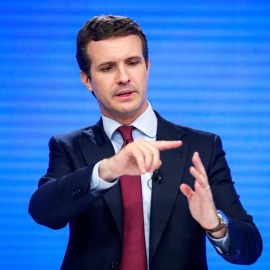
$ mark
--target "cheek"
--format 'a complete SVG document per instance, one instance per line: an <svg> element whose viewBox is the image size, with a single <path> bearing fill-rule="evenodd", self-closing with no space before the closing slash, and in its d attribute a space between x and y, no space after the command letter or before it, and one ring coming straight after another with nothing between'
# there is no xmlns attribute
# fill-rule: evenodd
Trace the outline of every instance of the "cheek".
<svg viewBox="0 0 270 270"><path fill-rule="evenodd" d="M131 77L132 84L133 82L136 86L137 84L137 87L142 88L144 88L144 87L147 83L147 78L145 72L142 72L138 73L134 76ZM144 89L140 89L142 90Z"/></svg>
<svg viewBox="0 0 270 270"><path fill-rule="evenodd" d="M142 89L145 93L147 90L148 82L148 78L147 74L144 74L142 75L143 79L141 83L142 83L142 88L144 89Z"/></svg>
<svg viewBox="0 0 270 270"><path fill-rule="evenodd" d="M93 88L93 90L98 100L104 103L106 103L110 102L112 96L112 92L113 86L109 85L105 80L104 82L100 82L98 83L92 84Z"/></svg>
<svg viewBox="0 0 270 270"><path fill-rule="evenodd" d="M95 80L97 79L93 80L91 84L94 91L98 94L98 91L99 93L101 89L105 89L104 88L101 81L99 80Z"/></svg>
<svg viewBox="0 0 270 270"><path fill-rule="evenodd" d="M94 84L96 89L99 91L105 92L109 92L113 90L115 86L114 83L114 78L113 76L108 74L107 76L100 76L97 78L96 79Z"/></svg>

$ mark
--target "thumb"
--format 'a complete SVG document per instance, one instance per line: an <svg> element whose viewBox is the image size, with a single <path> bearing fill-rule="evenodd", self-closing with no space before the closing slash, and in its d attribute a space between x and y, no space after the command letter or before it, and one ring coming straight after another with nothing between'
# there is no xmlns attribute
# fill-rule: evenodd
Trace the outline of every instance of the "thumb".
<svg viewBox="0 0 270 270"><path fill-rule="evenodd" d="M192 196L194 192L193 191L187 184L181 184L180 187L180 191L187 197L188 201Z"/></svg>

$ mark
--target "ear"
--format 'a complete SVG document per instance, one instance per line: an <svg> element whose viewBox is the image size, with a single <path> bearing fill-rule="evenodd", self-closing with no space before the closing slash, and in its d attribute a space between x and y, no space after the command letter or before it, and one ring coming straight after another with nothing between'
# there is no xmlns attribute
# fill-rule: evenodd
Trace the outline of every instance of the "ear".
<svg viewBox="0 0 270 270"><path fill-rule="evenodd" d="M148 57L147 65L147 69L149 72L150 66L150 59Z"/></svg>
<svg viewBox="0 0 270 270"><path fill-rule="evenodd" d="M147 78L149 76L150 64L150 60L148 58L147 65Z"/></svg>
<svg viewBox="0 0 270 270"><path fill-rule="evenodd" d="M82 83L83 83L88 90L92 92L93 91L92 88L91 83L88 76L87 75L84 71L80 70L80 74Z"/></svg>

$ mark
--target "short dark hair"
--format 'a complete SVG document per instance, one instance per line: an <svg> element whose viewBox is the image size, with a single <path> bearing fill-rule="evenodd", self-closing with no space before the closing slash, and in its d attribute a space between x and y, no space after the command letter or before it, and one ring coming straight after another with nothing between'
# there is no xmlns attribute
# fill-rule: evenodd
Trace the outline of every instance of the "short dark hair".
<svg viewBox="0 0 270 270"><path fill-rule="evenodd" d="M90 67L91 69L91 61L90 57L87 53L87 46L90 41L98 41L115 37L125 36L132 35L136 35L140 37L142 44L142 51L146 66L148 61L148 49L147 40L145 35L140 27L136 22L131 19L127 17L118 16L110 15L102 15L94 18L86 22L86 24L82 27L77 36L77 47L76 58L79 66L82 71L86 73L91 81Z"/></svg>

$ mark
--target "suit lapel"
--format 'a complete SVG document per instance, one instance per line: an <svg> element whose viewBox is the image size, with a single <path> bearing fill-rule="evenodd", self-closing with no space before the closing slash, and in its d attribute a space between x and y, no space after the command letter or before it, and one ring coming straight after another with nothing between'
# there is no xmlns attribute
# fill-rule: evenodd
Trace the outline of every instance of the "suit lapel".
<svg viewBox="0 0 270 270"><path fill-rule="evenodd" d="M114 149L109 138L107 136L105 132L103 126L101 119L95 126L84 131L82 136L79 140L79 144L83 155L87 165L92 165L105 158L111 157L115 154ZM110 210L118 228L121 238L123 238L122 211L121 192L119 183L118 183L108 190L103 194L103 198L107 204Z"/></svg>
<svg viewBox="0 0 270 270"><path fill-rule="evenodd" d="M111 157L111 156L115 154L114 151L113 147L103 128L102 120L100 120L96 125L84 131L80 139L79 138L79 143L82 153L87 164L88 165L92 165L105 158Z"/></svg>
<svg viewBox="0 0 270 270"><path fill-rule="evenodd" d="M179 148L160 152L162 163L162 165L159 170L159 174L161 175L162 179L161 183L153 182L152 187L151 213L150 220L150 252L149 256L150 264L154 255L163 233L173 208L175 200L179 190L179 185L181 184L186 161L187 152L190 144L186 143ZM157 114L158 120L158 125L157 140L180 140L185 134L183 130L178 126L166 121Z"/></svg>

